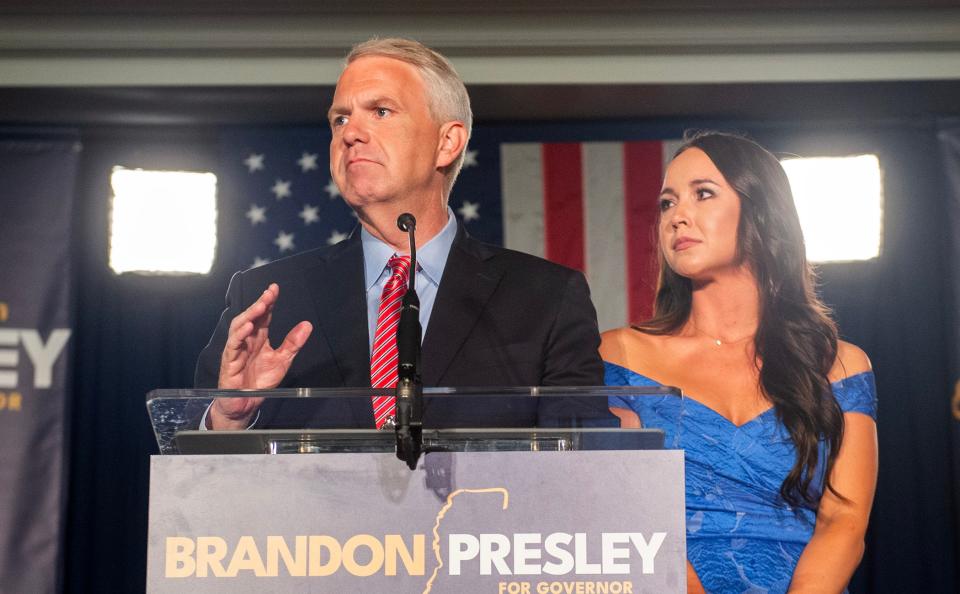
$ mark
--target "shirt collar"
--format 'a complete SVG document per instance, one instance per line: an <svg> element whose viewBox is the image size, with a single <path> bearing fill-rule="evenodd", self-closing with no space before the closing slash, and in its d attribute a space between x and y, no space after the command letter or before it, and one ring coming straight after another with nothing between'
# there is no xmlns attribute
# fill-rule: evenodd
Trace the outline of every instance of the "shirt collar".
<svg viewBox="0 0 960 594"><path fill-rule="evenodd" d="M448 218L447 222L440 232L417 250L418 267L429 282L438 286L452 245L457 231L457 223L452 209L448 206ZM364 261L366 291L369 291L383 274L387 266L389 260L395 253L394 249L374 236L361 226L361 239Z"/></svg>

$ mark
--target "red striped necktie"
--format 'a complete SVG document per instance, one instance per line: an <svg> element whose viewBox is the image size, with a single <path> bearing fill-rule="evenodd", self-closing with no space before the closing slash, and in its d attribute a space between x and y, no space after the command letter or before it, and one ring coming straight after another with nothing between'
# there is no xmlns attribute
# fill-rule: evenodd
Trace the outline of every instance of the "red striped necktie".
<svg viewBox="0 0 960 594"><path fill-rule="evenodd" d="M410 261L409 256L395 256L389 260L388 265L392 272L382 292L377 323L371 356L371 388L395 388L398 380L398 351L396 341L396 332L400 317L402 296L407 292ZM395 413L395 396L391 394L372 396L373 413L377 429L381 428Z"/></svg>

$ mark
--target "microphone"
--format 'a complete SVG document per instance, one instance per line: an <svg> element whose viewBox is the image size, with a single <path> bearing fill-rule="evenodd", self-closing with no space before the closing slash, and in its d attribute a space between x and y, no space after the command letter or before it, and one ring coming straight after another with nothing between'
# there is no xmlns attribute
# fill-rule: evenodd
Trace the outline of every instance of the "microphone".
<svg viewBox="0 0 960 594"><path fill-rule="evenodd" d="M415 230L416 224L416 219L412 214L408 213L402 213L397 220L397 224L400 230L406 232L413 230Z"/></svg>
<svg viewBox="0 0 960 594"><path fill-rule="evenodd" d="M410 252L410 262L408 288L402 299L400 319L398 324L396 337L398 352L398 379L395 396L396 404L396 421L395 425L397 457L405 461L411 470L415 470L422 448L422 410L423 406L422 383L420 375L421 342L422 328L419 319L420 302L415 289L416 265L415 217L409 213L402 213L396 221L400 230L408 233Z"/></svg>

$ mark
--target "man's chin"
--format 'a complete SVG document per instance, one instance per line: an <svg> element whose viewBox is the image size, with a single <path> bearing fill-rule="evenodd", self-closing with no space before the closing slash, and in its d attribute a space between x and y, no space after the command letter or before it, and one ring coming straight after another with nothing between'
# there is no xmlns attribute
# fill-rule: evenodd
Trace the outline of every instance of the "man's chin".
<svg viewBox="0 0 960 594"><path fill-rule="evenodd" d="M344 201L354 210L359 211L372 206L385 203L389 201L388 194L377 187L355 187L343 194Z"/></svg>

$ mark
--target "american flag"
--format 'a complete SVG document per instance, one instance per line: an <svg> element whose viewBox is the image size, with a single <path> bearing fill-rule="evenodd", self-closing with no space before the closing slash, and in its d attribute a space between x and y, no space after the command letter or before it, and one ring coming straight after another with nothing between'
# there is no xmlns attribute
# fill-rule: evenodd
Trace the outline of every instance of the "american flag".
<svg viewBox="0 0 960 594"><path fill-rule="evenodd" d="M344 239L358 223L351 210L343 201L329 173L329 131L322 127L294 128L271 128L235 129L224 132L221 138L220 193L219 202L223 249L219 255L232 269L245 269L313 248L335 243Z"/></svg>
<svg viewBox="0 0 960 594"><path fill-rule="evenodd" d="M448 203L471 235L481 240L538 255L586 272L602 331L641 320L649 316L656 279L656 264L654 240L657 202L664 164L678 145L676 141L531 142L495 129L474 131L462 171ZM356 218L342 200L328 168L329 131L320 127L300 128L238 129L223 134L220 202L222 227L232 234L219 256L237 270L344 239L357 225Z"/></svg>

